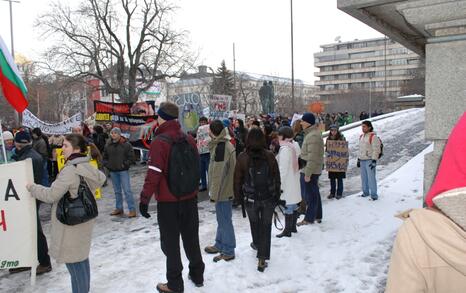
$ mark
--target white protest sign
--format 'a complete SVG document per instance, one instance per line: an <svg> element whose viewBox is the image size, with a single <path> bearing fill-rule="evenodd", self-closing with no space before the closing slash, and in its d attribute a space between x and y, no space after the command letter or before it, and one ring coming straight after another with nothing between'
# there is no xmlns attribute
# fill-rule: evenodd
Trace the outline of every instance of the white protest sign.
<svg viewBox="0 0 466 293"><path fill-rule="evenodd" d="M80 113L76 114L69 118L61 122L57 123L47 123L42 121L31 113L27 108L22 114L23 115L22 120L22 125L31 128L40 128L43 133L48 134L58 134L58 135L71 133L73 128L80 126L82 121Z"/></svg>
<svg viewBox="0 0 466 293"><path fill-rule="evenodd" d="M0 254L0 269L8 269L20 267L32 267L34 272L38 263L37 252L37 227L36 204L35 200L26 189L26 183L33 183L33 170L31 158L23 161L0 165L0 241L1 245Z"/></svg>
<svg viewBox="0 0 466 293"><path fill-rule="evenodd" d="M301 119L303 115L295 113L292 118L291 125L292 126L296 120Z"/></svg>

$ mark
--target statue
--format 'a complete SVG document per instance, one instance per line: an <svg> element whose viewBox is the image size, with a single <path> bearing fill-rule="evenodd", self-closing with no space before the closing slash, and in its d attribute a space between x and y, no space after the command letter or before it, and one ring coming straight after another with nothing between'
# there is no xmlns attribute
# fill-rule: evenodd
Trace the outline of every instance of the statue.
<svg viewBox="0 0 466 293"><path fill-rule="evenodd" d="M267 113L267 108L268 90L268 86L266 81L264 81L263 84L264 85L260 88L259 93L260 100L262 107L262 111L263 113Z"/></svg>
<svg viewBox="0 0 466 293"><path fill-rule="evenodd" d="M274 111L274 91L272 83L272 81L266 82L268 81L264 81L262 86L259 91L260 100L262 107L262 112L265 114L273 113Z"/></svg>

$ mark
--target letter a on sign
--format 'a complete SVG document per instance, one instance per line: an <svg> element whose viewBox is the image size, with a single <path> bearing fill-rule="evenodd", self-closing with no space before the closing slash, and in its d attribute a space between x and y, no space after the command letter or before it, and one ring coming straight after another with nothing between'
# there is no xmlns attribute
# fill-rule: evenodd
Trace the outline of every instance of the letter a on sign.
<svg viewBox="0 0 466 293"><path fill-rule="evenodd" d="M7 200L11 197L13 197L17 200L20 200L13 184L12 180L10 178L8 181L7 188L5 194L5 201L9 201Z"/></svg>

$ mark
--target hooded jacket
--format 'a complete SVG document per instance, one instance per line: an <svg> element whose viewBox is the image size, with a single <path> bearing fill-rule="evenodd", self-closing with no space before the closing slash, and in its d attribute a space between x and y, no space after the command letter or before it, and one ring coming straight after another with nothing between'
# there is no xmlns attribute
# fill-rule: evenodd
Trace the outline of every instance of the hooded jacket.
<svg viewBox="0 0 466 293"><path fill-rule="evenodd" d="M381 152L381 141L375 132L370 132L362 134L359 140L359 150L358 159L363 160L378 160ZM371 138L372 135L372 140Z"/></svg>
<svg viewBox="0 0 466 293"><path fill-rule="evenodd" d="M301 152L298 142L292 141L291 143L287 144L282 143L278 153L277 158L279 168L282 193L280 199L285 200L287 205L296 204L302 200L301 196L300 175L298 168L294 169L294 164L298 165L298 158Z"/></svg>
<svg viewBox="0 0 466 293"><path fill-rule="evenodd" d="M106 145L103 157L103 163L105 167L109 169L109 171L114 172L125 171L129 169L131 165L135 162L135 157L133 148L131 144L122 136L117 142L110 140ZM94 145L95 151L98 148Z"/></svg>
<svg viewBox="0 0 466 293"><path fill-rule="evenodd" d="M236 152L234 147L226 136L227 132L226 128L224 128L218 137L213 138L209 143L210 159L208 175L209 191L211 201L223 201L232 200L234 196L233 189L234 173L236 162Z"/></svg>
<svg viewBox="0 0 466 293"><path fill-rule="evenodd" d="M33 169L34 180L34 183L38 184L41 183L43 170L43 159L41 155L36 151L33 149L32 145L25 145L21 150L17 149L15 149L15 153L12 155L12 159L16 161L20 161L25 160L29 157L32 161Z"/></svg>
<svg viewBox="0 0 466 293"><path fill-rule="evenodd" d="M453 130L449 138L434 182L426 197L426 204L434 209L419 209L411 211L407 219L399 230L392 253L388 277L386 292L436 292L461 293L466 292L466 143L466 112Z"/></svg>
<svg viewBox="0 0 466 293"><path fill-rule="evenodd" d="M35 184L28 188L32 196L41 201L48 203L52 203L51 230L51 234L50 255L59 263L73 263L83 261L89 257L92 235L92 231L95 223L95 219L89 221L84 223L72 226L65 225L58 221L56 215L56 211L59 200L69 191L72 198L76 198L78 189L80 182L79 176L82 176L92 192L102 186L105 180L105 175L100 171L90 165L88 157L78 157L67 162L64 167L60 172L50 188Z"/></svg>

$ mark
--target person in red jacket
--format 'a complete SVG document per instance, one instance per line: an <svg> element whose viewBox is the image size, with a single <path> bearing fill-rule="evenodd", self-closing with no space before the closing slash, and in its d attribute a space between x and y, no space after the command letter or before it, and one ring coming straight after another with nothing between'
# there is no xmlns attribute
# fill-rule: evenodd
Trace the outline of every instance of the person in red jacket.
<svg viewBox="0 0 466 293"><path fill-rule="evenodd" d="M168 170L170 153L172 146L164 137L168 137L173 141L180 137L185 136L190 145L195 149L198 158L197 145L192 137L183 133L177 120L179 113L178 106L170 102L163 102L158 111L158 120L159 126L155 133L156 137L151 144L149 155L148 168L143 189L140 196L140 214L149 219L148 205L153 195L157 201L157 216L160 233L161 248L167 259L167 271L166 276L168 283L158 283L157 288L158 292L183 292L184 288L182 276L182 266L179 243L180 235L182 239L185 252L189 261L189 278L198 287L203 286L203 275L205 266L202 259L199 242L199 220L197 202L197 187L194 192L178 197L171 193L168 181Z"/></svg>

